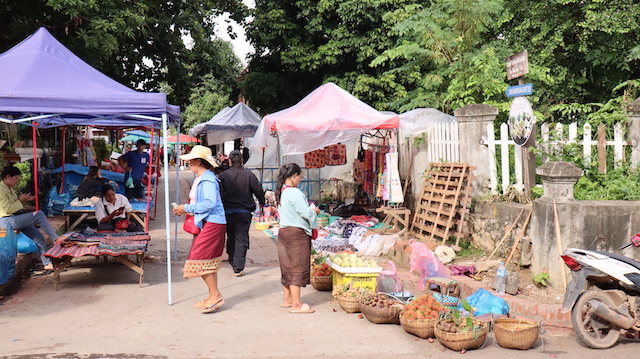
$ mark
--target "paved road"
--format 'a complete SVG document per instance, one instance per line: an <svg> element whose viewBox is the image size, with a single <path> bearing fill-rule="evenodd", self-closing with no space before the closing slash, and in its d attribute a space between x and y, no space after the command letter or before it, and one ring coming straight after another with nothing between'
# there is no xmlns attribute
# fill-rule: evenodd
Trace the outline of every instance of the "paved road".
<svg viewBox="0 0 640 359"><path fill-rule="evenodd" d="M136 274L121 265L90 260L84 260L63 273L60 289L54 292L51 276L33 277L16 293L0 301L0 358L22 359L27 358L138 358L362 358L459 358L460 354L446 349L436 342L430 343L406 333L398 325L374 325L354 314L344 313L328 292L317 292L311 287L303 289L303 299L317 308L314 314L291 314L279 306L281 294L274 242L261 232L253 231L249 258L251 262L244 277L236 278L226 263L220 272L220 288L226 300L226 305L217 312L205 316L191 306L206 295L203 283L197 279L181 279L181 268L189 243L189 236L179 234L179 259L173 262L172 271L173 305L168 306L166 261L162 260L144 265L146 273L143 286L139 289ZM634 357L640 348L640 343L625 343L607 351L594 351L579 346L574 337L561 332L547 332L533 349L525 352L502 349L495 346L491 337L484 348L465 354L480 358L594 358L603 356ZM150 253L156 256L165 255L164 216L159 208L157 219L151 224L152 242ZM181 198L185 198L192 175L182 171Z"/></svg>

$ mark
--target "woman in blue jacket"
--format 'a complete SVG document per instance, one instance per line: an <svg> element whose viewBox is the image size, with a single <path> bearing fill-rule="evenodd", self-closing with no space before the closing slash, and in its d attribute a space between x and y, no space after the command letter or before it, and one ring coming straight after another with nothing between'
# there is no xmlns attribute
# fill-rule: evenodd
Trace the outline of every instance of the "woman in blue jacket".
<svg viewBox="0 0 640 359"><path fill-rule="evenodd" d="M217 166L210 149L204 146L197 145L192 148L190 153L179 157L181 160L188 161L190 170L195 173L197 177L194 181L189 196L189 204L175 206L173 211L175 215L193 214L195 223L200 230L198 234L194 235L194 239L184 267L184 277L188 278L201 276L209 289L209 296L194 306L204 313L210 313L218 309L224 304L224 300L218 288L218 278L217 273L220 268L225 244L226 222L225 213L220 195L219 181L212 169Z"/></svg>

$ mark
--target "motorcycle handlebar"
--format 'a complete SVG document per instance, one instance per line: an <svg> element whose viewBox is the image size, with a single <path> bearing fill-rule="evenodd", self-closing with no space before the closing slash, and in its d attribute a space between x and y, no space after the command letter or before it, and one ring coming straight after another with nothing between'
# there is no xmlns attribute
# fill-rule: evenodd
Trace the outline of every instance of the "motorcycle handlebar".
<svg viewBox="0 0 640 359"><path fill-rule="evenodd" d="M625 249L633 245L633 243L631 242L629 243L628 243L624 245L619 248L621 250Z"/></svg>

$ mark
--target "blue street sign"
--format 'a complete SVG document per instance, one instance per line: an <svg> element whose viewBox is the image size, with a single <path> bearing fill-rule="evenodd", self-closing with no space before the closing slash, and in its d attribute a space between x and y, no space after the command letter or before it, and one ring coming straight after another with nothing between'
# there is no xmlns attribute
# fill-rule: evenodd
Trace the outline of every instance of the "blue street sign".
<svg viewBox="0 0 640 359"><path fill-rule="evenodd" d="M533 90L533 86L532 82L527 84L514 86L509 86L506 91L506 96L509 97L515 97L520 96L531 95Z"/></svg>

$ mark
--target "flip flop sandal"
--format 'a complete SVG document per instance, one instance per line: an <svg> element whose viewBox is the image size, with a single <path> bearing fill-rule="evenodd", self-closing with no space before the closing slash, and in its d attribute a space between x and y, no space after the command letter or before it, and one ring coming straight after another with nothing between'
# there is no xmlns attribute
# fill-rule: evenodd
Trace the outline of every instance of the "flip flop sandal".
<svg viewBox="0 0 640 359"><path fill-rule="evenodd" d="M207 302L204 303L205 306L201 309L201 312L204 314L213 312L220 308L224 303L224 299L221 299L221 300L215 303Z"/></svg>
<svg viewBox="0 0 640 359"><path fill-rule="evenodd" d="M280 304L280 307L285 308L291 308L292 306L292 304Z"/></svg>
<svg viewBox="0 0 640 359"><path fill-rule="evenodd" d="M316 311L307 304L305 302L298 310L290 309L289 312L295 314L310 314L315 312Z"/></svg>
<svg viewBox="0 0 640 359"><path fill-rule="evenodd" d="M193 307L197 309L201 309L206 306L205 302L207 301L203 300L201 301L200 301L193 305Z"/></svg>

